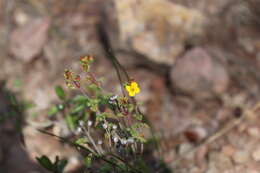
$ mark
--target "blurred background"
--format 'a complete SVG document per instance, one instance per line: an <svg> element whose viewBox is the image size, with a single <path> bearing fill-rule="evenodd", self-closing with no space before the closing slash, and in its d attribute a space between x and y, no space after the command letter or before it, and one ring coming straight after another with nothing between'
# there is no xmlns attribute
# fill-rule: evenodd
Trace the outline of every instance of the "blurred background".
<svg viewBox="0 0 260 173"><path fill-rule="evenodd" d="M106 56L104 39L110 39L109 45L121 64L140 85L141 91L135 98L143 103L141 108L162 138L161 146L163 159L167 166L177 173L234 173L238 172L251 173L258 173L260 169L260 127L259 110L254 111L236 127L209 145L203 145L195 152L185 156L181 162L175 164L175 160L181 157L189 150L206 140L228 124L239 118L259 103L260 93L260 0L196 0L61 0L57 1L49 0L0 0L0 139L0 173L42 173L46 172L35 162L35 157L45 154L53 158L57 155L68 160L67 173L80 172L81 162L80 155L72 148L59 142L51 137L42 134L34 129L52 126L52 132L58 135L65 136L69 133L63 122L50 122L47 115L49 107L59 101L53 89L57 85L65 86L63 74L65 68L72 68L76 71L80 71L78 61L80 56L87 55L92 55L95 59L92 69L97 76L102 78L104 88L109 92L120 93L120 86L113 66Z"/></svg>

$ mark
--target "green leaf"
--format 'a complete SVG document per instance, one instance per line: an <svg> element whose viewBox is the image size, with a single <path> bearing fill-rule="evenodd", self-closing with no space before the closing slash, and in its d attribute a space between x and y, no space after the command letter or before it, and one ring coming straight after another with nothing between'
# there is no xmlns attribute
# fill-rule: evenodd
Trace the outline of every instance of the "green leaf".
<svg viewBox="0 0 260 173"><path fill-rule="evenodd" d="M75 126L75 121L73 117L74 116L68 115L65 117L68 127L72 130L74 130L76 125Z"/></svg>
<svg viewBox="0 0 260 173"><path fill-rule="evenodd" d="M55 89L56 95L60 98L58 99L65 100L66 96L64 91L62 87L60 86L56 86Z"/></svg>
<svg viewBox="0 0 260 173"><path fill-rule="evenodd" d="M90 168L92 164L92 159L93 155L91 154L89 154L86 158L85 156L84 163L87 168Z"/></svg>
<svg viewBox="0 0 260 173"><path fill-rule="evenodd" d="M55 171L53 170L54 166L50 160L47 156L44 155L42 156L40 158L38 157L35 158L37 159L38 163L41 163L39 164L45 168L50 171Z"/></svg>
<svg viewBox="0 0 260 173"><path fill-rule="evenodd" d="M16 88L21 88L23 84L22 80L19 79L15 79L13 83L13 86Z"/></svg>
<svg viewBox="0 0 260 173"><path fill-rule="evenodd" d="M99 167L98 172L103 173L108 173L112 172L113 168L113 166L112 165L108 163L105 163Z"/></svg>
<svg viewBox="0 0 260 173"><path fill-rule="evenodd" d="M51 116L55 115L59 110L56 105L52 107L51 107L48 112L48 115Z"/></svg>
<svg viewBox="0 0 260 173"><path fill-rule="evenodd" d="M142 172L146 173L151 172L152 172L147 165L147 163L140 157L141 158L136 158L138 159L134 162L136 163L134 164L137 169L142 170Z"/></svg>
<svg viewBox="0 0 260 173"><path fill-rule="evenodd" d="M85 138L80 138L76 140L75 143L81 145L87 143L89 141Z"/></svg>
<svg viewBox="0 0 260 173"><path fill-rule="evenodd" d="M106 117L107 114L105 113L100 113L102 114L97 114L96 117L96 121L99 122L104 121Z"/></svg>
<svg viewBox="0 0 260 173"><path fill-rule="evenodd" d="M58 173L63 173L64 169L66 166L68 162L66 159L62 159L64 160L60 160L56 166L57 168Z"/></svg>
<svg viewBox="0 0 260 173"><path fill-rule="evenodd" d="M149 127L147 124L143 123L134 123L136 124L132 125L130 129L127 130L130 132L131 136L138 140L139 142L144 143L147 141L141 134L138 130L141 128L145 128Z"/></svg>
<svg viewBox="0 0 260 173"><path fill-rule="evenodd" d="M134 118L137 120L142 121L143 117L142 114L134 114Z"/></svg>
<svg viewBox="0 0 260 173"><path fill-rule="evenodd" d="M79 103L84 103L88 101L88 98L84 96L80 95L75 96L72 100L72 102L77 102L75 103L81 102Z"/></svg>
<svg viewBox="0 0 260 173"><path fill-rule="evenodd" d="M72 109L71 113L74 114L80 112L85 109L85 105L83 104L79 104L77 105Z"/></svg>

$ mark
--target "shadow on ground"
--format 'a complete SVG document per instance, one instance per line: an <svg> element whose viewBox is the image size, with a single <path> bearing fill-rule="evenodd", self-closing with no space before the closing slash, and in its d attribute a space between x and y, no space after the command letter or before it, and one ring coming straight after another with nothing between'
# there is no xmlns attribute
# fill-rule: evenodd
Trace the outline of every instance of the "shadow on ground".
<svg viewBox="0 0 260 173"><path fill-rule="evenodd" d="M23 103L17 100L17 94L12 92L5 88L5 82L1 81L0 84L0 143L0 172L7 173L16 173L20 172L23 173L38 172L45 173L45 171L38 165L34 161L30 159L23 145L23 136L21 130L24 125L24 107Z"/></svg>

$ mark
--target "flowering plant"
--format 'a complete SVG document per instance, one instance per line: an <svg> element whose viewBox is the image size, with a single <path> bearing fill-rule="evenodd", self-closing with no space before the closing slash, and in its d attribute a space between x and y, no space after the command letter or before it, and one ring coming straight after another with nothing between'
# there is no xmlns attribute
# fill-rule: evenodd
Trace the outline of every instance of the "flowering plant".
<svg viewBox="0 0 260 173"><path fill-rule="evenodd" d="M91 64L95 59L91 56L85 56L80 59L80 63L84 74L77 74L71 70L66 69L64 73L65 81L67 86L72 89L77 89L82 93L72 98L67 98L64 91L61 87L56 87L56 93L62 102L50 109L49 113L50 117L59 114L64 115L68 126L73 135L74 140L68 142L71 144L81 150L88 151L84 154L85 166L90 170L93 166L92 161L102 160L106 164L100 168L99 172L104 169L109 167L117 172L143 172L144 164L137 166L135 165L141 161L137 156L143 153L144 145L147 141L145 137L144 133L149 127L145 122L142 114L139 110L138 105L132 98L141 91L140 90L138 83L133 80L125 82L124 87L128 94L117 95L108 93L105 92L100 81L91 71ZM41 157L37 159L41 163ZM138 168L142 166L142 170Z"/></svg>

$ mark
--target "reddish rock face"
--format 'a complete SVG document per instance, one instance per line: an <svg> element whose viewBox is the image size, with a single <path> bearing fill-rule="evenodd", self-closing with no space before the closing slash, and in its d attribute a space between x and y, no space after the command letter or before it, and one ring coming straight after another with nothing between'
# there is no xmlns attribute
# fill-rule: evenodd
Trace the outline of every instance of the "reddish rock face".
<svg viewBox="0 0 260 173"><path fill-rule="evenodd" d="M9 51L17 58L25 62L29 62L30 61L41 52L44 45L47 39L47 33L50 25L50 21L47 17L43 19L39 18L40 19L34 19L25 25L14 30L11 35L10 46Z"/></svg>
<svg viewBox="0 0 260 173"><path fill-rule="evenodd" d="M171 78L173 87L178 89L186 93L194 96L203 97L210 97L216 94L221 94L227 89L229 81L229 76L226 70L223 65L211 56L207 51L202 48L194 48L186 53L186 54L177 61L175 66L171 69Z"/></svg>

